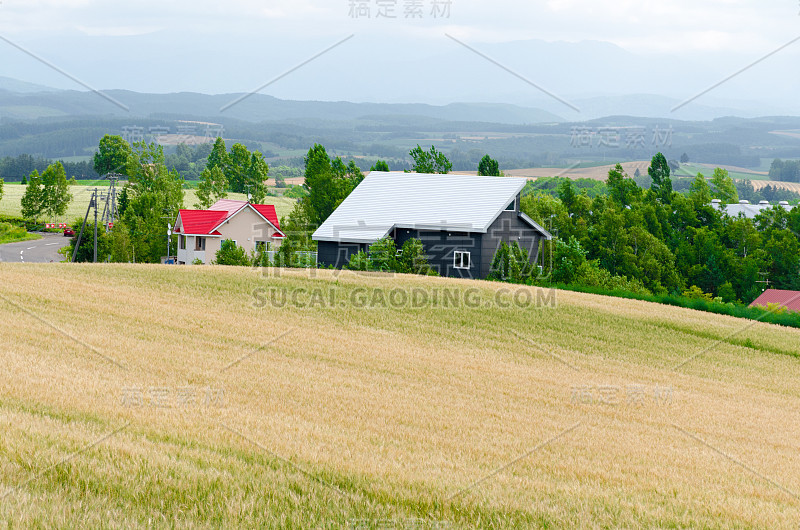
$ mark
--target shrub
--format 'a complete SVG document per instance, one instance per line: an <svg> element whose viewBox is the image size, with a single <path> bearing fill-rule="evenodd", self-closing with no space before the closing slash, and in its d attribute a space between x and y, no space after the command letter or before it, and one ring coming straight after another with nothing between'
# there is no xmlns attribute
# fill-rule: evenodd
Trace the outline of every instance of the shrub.
<svg viewBox="0 0 800 530"><path fill-rule="evenodd" d="M351 256L345 268L351 270L392 272L426 275L438 275L429 265L422 242L418 239L412 238L406 241L399 253L393 239L387 237L379 240L369 246L368 252L360 251Z"/></svg>
<svg viewBox="0 0 800 530"><path fill-rule="evenodd" d="M242 266L250 266L251 264L250 260L243 248L236 245L234 241L230 240L223 240L220 248L216 253L214 263L219 265Z"/></svg>
<svg viewBox="0 0 800 530"><path fill-rule="evenodd" d="M625 276L612 275L609 271L599 266L598 260L584 261L578 268L576 275L575 283L581 285L592 287L599 287L605 289L623 291L643 295L648 295L652 293L638 279L629 279Z"/></svg>
<svg viewBox="0 0 800 530"><path fill-rule="evenodd" d="M28 234L25 227L14 226L9 223L4 222L0 222L0 243L22 241L28 238Z"/></svg>
<svg viewBox="0 0 800 530"><path fill-rule="evenodd" d="M365 271L370 270L369 258L364 251L359 251L351 256L345 268L352 270Z"/></svg>
<svg viewBox="0 0 800 530"><path fill-rule="evenodd" d="M424 275L438 275L430 266L421 240L415 238L411 238L404 243L400 252L400 256L397 262L398 268L398 272L404 273Z"/></svg>
<svg viewBox="0 0 800 530"><path fill-rule="evenodd" d="M704 300L708 302L713 302L713 298L712 294L703 292L702 289L694 285L693 284L690 288L683 291L682 296L689 299L693 299Z"/></svg>
<svg viewBox="0 0 800 530"><path fill-rule="evenodd" d="M370 270L389 272L397 272L398 268L397 255L397 250L394 240L388 237L384 237L369 246L369 254Z"/></svg>
<svg viewBox="0 0 800 530"><path fill-rule="evenodd" d="M496 252L490 267L490 272L487 279L499 281L506 281L514 283L526 283L531 276L533 267L529 260L527 250L521 248L516 241L510 246L503 241Z"/></svg>

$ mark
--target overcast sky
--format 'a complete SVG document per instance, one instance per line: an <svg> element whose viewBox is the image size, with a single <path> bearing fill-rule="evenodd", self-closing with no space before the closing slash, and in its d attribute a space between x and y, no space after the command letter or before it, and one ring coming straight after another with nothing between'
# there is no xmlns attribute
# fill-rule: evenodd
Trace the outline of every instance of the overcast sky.
<svg viewBox="0 0 800 530"><path fill-rule="evenodd" d="M775 47L800 34L800 6L796 0L671 0L659 1L637 0L549 0L545 1L481 0L421 0L423 17L405 18L415 0L372 0L368 2L352 2L348 0L167 0L106 1L98 0L3 0L1 5L0 29L7 36L24 37L34 33L62 34L76 32L90 37L101 35L138 35L164 31L187 31L224 36L241 32L278 33L300 39L308 35L338 35L345 31L425 35L436 38L444 30L476 42L536 39L569 41L594 40L611 42L631 50L673 51L702 49L717 50L742 50ZM395 5L396 19L376 19L381 1ZM371 6L370 18L353 19L350 12L351 3ZM439 19L433 19L433 3L438 3Z"/></svg>
<svg viewBox="0 0 800 530"><path fill-rule="evenodd" d="M446 33L480 50L496 52L514 68L524 68L524 58L514 57L513 48L498 48L501 42L536 41L577 43L594 41L612 44L641 58L665 61L672 68L684 61L707 62L709 78L684 80L693 90L732 73L800 36L800 0L713 0L545 0L541 1L485 0L371 0L363 3L346 0L133 0L1 0L0 5L0 34L93 86L148 91L242 92L251 90L353 33L355 37L316 62L337 63L357 77L381 75L407 78L414 75L414 64L437 57L458 62L454 43ZM0 41L1 75L67 88L82 88L5 43ZM325 93L326 77L311 75L318 64L304 65L305 87L317 80L318 91L301 91L289 82L280 81L263 92L283 97L330 99L343 97L340 92ZM764 75L781 71L776 65L798 65L800 41L765 61ZM394 6L395 18L379 17L380 5ZM745 98L752 87L720 96ZM401 94L386 93L386 100L402 99ZM406 17L414 11L414 4L421 5L415 17ZM465 59L471 52L461 48L459 52ZM770 84L782 84L781 79L770 79ZM368 97L354 92L355 99ZM568 73L570 64L561 65Z"/></svg>

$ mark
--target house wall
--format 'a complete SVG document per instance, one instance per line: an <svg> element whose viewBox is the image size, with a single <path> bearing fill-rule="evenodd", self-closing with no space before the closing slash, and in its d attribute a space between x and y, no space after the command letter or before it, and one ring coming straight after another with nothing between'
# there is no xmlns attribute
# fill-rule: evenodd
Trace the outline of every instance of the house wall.
<svg viewBox="0 0 800 530"><path fill-rule="evenodd" d="M361 250L367 251L367 244L351 243L343 243L320 241L318 243L318 254L317 258L318 262L321 266L332 266L336 268L342 268L346 266L351 256Z"/></svg>
<svg viewBox="0 0 800 530"><path fill-rule="evenodd" d="M195 250L196 246L196 236L185 236L186 242L185 249L180 249L180 241L178 241L178 245L177 260L178 264L190 264L196 259L200 259L203 263L207 263L214 259L214 255L221 245L221 240L217 237L206 237L206 243L205 250ZM208 260L205 257L210 256Z"/></svg>
<svg viewBox="0 0 800 530"><path fill-rule="evenodd" d="M398 249L409 239L416 238L421 240L429 264L442 276L464 278L482 278L480 268L483 259L482 254L482 244L483 234L475 233L448 231L433 231L406 229L396 229L395 234L395 239ZM465 251L470 253L470 269L455 268L455 251Z"/></svg>
<svg viewBox="0 0 800 530"><path fill-rule="evenodd" d="M537 262L542 235L536 230L519 218L517 211L503 211L483 236L482 243L482 260L480 268L481 277L487 277L491 271L491 263L502 242L510 244L516 241L520 247L528 251L530 263Z"/></svg>
<svg viewBox="0 0 800 530"><path fill-rule="evenodd" d="M282 240L273 238L276 231L270 224L266 222L254 211L248 208L240 212L231 219L225 222L218 230L221 234L221 236L216 243L216 248L212 253L208 245L210 238L207 242L206 252L211 256L218 250L222 240L228 239L235 240L238 246L242 247L248 254L255 249L256 241L262 241L271 243L271 249L276 251Z"/></svg>

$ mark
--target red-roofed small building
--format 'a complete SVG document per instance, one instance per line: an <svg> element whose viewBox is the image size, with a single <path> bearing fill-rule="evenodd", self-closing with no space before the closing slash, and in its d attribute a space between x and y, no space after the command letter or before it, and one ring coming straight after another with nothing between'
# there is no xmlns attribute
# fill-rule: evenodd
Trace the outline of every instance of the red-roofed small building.
<svg viewBox="0 0 800 530"><path fill-rule="evenodd" d="M244 249L248 254L253 251L273 251L277 249L285 236L281 231L274 205L251 204L245 201L225 200L218 201L207 210L180 210L173 231L178 238L178 264L189 264L199 259L202 263L211 263L220 247L223 240L231 240Z"/></svg>
<svg viewBox="0 0 800 530"><path fill-rule="evenodd" d="M779 290L775 289L768 289L761 294L757 299L750 304L750 307L758 306L765 307L769 304L777 304L786 308L791 311L800 312L800 291Z"/></svg>

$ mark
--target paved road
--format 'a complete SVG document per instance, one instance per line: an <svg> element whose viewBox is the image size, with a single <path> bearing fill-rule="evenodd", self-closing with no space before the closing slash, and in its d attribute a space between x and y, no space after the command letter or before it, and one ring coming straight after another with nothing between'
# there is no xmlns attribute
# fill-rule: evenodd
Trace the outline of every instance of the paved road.
<svg viewBox="0 0 800 530"><path fill-rule="evenodd" d="M44 239L5 244L0 245L0 262L19 262L38 263L59 262L64 258L56 251L69 243L69 239L60 234L42 234Z"/></svg>

